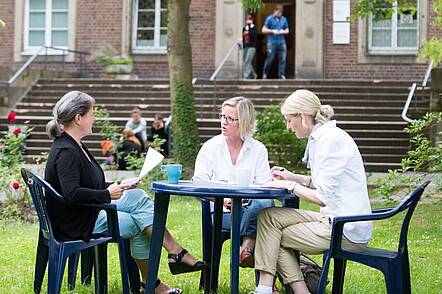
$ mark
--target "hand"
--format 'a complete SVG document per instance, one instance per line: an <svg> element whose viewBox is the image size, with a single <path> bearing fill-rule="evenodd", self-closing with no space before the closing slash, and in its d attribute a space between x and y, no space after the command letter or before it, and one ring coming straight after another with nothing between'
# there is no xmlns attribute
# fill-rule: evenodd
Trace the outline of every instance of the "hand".
<svg viewBox="0 0 442 294"><path fill-rule="evenodd" d="M275 166L269 171L271 171L272 179L275 180L292 180L294 176L294 174L282 167L276 166Z"/></svg>
<svg viewBox="0 0 442 294"><path fill-rule="evenodd" d="M112 183L107 189L109 191L111 198L111 199L115 200L121 198L121 197L124 192L124 191L128 189L129 185L125 184Z"/></svg>
<svg viewBox="0 0 442 294"><path fill-rule="evenodd" d="M232 204L232 199L230 198L224 198L224 207L229 210L231 210Z"/></svg>
<svg viewBox="0 0 442 294"><path fill-rule="evenodd" d="M274 35L278 35L279 34L279 30L278 30L274 29L276 30L272 30L272 32Z"/></svg>

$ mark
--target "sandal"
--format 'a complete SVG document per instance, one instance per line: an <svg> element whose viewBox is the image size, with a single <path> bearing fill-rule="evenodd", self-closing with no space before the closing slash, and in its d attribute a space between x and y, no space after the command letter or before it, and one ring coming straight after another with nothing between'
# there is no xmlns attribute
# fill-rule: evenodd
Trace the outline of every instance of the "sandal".
<svg viewBox="0 0 442 294"><path fill-rule="evenodd" d="M182 289L178 288L173 288L175 287L166 286L170 288L169 289L167 293L168 294L182 294ZM141 282L140 283L140 294L144 294L145 292L145 287L146 287L145 283ZM156 287L157 287L161 284L161 280L159 279L157 279L155 286Z"/></svg>
<svg viewBox="0 0 442 294"><path fill-rule="evenodd" d="M245 268L253 268L254 266L254 255L253 251L250 247L246 247L241 251L239 261L239 266Z"/></svg>
<svg viewBox="0 0 442 294"><path fill-rule="evenodd" d="M192 265L188 265L181 261L184 255L188 253L187 249L183 249L180 253L176 254L168 254L168 258L174 260L174 262L169 262L168 264L172 275L175 275L183 273L198 271L202 270L207 268L208 266L205 262L201 261L197 261Z"/></svg>

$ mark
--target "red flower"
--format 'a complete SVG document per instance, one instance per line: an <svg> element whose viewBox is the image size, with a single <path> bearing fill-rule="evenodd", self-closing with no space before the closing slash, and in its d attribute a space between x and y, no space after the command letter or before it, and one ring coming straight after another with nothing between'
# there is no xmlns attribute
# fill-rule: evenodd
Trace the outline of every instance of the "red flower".
<svg viewBox="0 0 442 294"><path fill-rule="evenodd" d="M15 129L13 132L14 135L20 135L18 134L22 133L21 129Z"/></svg>
<svg viewBox="0 0 442 294"><path fill-rule="evenodd" d="M18 190L20 187L20 185L18 181L14 181L12 184L12 188L16 190Z"/></svg>
<svg viewBox="0 0 442 294"><path fill-rule="evenodd" d="M16 120L16 113L13 111L11 111L8 115L8 119L11 124L13 124Z"/></svg>

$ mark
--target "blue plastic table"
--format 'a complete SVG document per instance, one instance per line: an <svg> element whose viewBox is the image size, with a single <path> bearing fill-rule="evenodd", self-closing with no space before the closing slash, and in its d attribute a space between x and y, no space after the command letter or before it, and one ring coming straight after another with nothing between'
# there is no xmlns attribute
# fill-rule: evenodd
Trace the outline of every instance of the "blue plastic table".
<svg viewBox="0 0 442 294"><path fill-rule="evenodd" d="M238 282L239 284L239 260L240 238L241 208L242 199L278 199L283 200L294 197L285 189L263 188L254 187L248 188L239 188L238 186L201 181L181 181L177 184L172 184L157 181L151 183L151 188L155 193L155 201L153 231L151 239L148 275L148 279L146 287L146 293L154 293L155 286L155 282L157 278L163 238L168 210L170 195L177 195L199 197L209 197L215 199L215 209L212 254L212 261L210 265L219 264L220 260L221 246L221 242L220 238L221 234L222 216L223 198L232 198L231 244L231 293L239 293ZM205 293L216 290L217 285L209 285L206 283ZM296 203L295 207L298 207L298 198L295 198ZM212 270L210 281L213 281L212 276Z"/></svg>

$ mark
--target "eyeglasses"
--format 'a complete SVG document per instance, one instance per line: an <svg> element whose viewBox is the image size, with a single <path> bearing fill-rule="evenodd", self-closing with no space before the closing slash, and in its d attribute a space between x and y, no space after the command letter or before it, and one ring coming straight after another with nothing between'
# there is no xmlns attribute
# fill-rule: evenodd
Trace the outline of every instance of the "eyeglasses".
<svg viewBox="0 0 442 294"><path fill-rule="evenodd" d="M219 115L219 119L221 120L225 119L227 123L228 124L232 124L234 122L239 120L240 119L236 119L229 116L223 115L225 114L220 113Z"/></svg>

